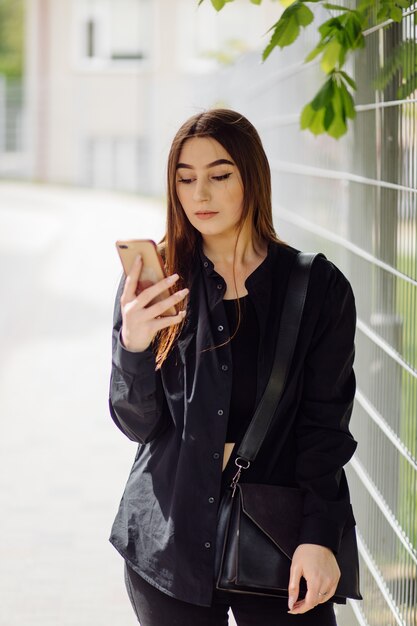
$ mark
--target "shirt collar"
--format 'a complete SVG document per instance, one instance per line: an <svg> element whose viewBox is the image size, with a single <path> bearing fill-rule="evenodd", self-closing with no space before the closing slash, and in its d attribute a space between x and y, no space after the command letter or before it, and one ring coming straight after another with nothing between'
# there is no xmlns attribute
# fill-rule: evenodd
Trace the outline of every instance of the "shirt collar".
<svg viewBox="0 0 417 626"><path fill-rule="evenodd" d="M278 252L279 244L274 242L268 242L267 255L263 262L257 267L247 279L245 284L256 310L261 333L262 337L266 331L267 319L267 312L269 309L271 297L272 274L276 258ZM204 254L202 247L202 241L200 240L198 246L201 270L204 276L208 291L212 295L209 298L212 307L216 306L223 297L225 285L224 279L215 271L213 262Z"/></svg>
<svg viewBox="0 0 417 626"><path fill-rule="evenodd" d="M268 245L267 255L263 262L260 264L248 278L245 283L248 290L249 291L256 286L268 283L268 278L270 275L273 264L273 260L276 255L276 246L275 242L269 242ZM213 262L204 254L201 238L198 243L198 252L200 260L204 273L209 277L224 280L215 270Z"/></svg>

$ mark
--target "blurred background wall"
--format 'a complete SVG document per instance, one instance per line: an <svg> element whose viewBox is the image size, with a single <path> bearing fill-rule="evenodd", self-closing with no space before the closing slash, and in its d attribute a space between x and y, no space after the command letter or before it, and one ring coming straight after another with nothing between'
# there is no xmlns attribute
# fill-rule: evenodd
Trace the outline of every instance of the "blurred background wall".
<svg viewBox="0 0 417 626"><path fill-rule="evenodd" d="M160 193L164 188L164 172L167 144L179 121L203 107L212 105L222 98L210 79L222 63L228 63L245 50L257 47L277 13L277 7L269 2L262 7L256 7L245 0L232 5L227 13L219 16L208 2L198 8L197 3L187 0L41 0L32 0L25 4L25 72L21 81L13 80L3 86L7 115L2 115L3 135L9 137L9 146L1 160L0 171L6 175L45 181L146 193ZM200 81L200 89L195 90L195 79ZM210 81L210 89L205 88L205 81Z"/></svg>
<svg viewBox="0 0 417 626"><path fill-rule="evenodd" d="M356 367L358 387L351 429L360 446L348 470L358 528L364 601L339 609L339 626L415 626L417 619L417 306L417 166L416 143L417 92L400 98L396 81L383 90L373 86L377 69L383 67L397 43L416 40L415 10L398 25L368 33L366 50L358 54L351 69L359 86L356 99L358 115L348 134L339 141L299 131L299 111L318 89L320 71L314 62L306 65L302 61L315 42L315 32L308 32L284 52L275 51L264 65L260 63L261 48L267 43L263 34L277 19L279 4L265 1L258 8L246 0L236 0L217 15L207 0L198 10L195 2L183 0L30 0L24 4L25 60L23 77L0 75L0 177L159 196L163 196L166 157L171 138L182 120L200 109L215 105L229 106L246 114L260 131L273 170L274 219L280 236L298 248L323 251L348 277L354 288L358 310ZM416 48L410 45L407 63L417 65Z"/></svg>

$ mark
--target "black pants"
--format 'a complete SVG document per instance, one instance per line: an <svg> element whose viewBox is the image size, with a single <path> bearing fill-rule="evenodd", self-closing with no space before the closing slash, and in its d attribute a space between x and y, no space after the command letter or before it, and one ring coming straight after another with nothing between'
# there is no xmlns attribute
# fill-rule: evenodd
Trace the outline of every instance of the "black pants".
<svg viewBox="0 0 417 626"><path fill-rule="evenodd" d="M238 626L337 626L332 603L321 604L312 610L302 615L288 615L287 600L278 598L262 598L254 596L243 596L232 594L216 595L211 607L202 607L175 599L160 591L148 583L140 576L126 565L125 570L125 580L128 594L137 617L141 626L228 626L228 609L231 608Z"/></svg>

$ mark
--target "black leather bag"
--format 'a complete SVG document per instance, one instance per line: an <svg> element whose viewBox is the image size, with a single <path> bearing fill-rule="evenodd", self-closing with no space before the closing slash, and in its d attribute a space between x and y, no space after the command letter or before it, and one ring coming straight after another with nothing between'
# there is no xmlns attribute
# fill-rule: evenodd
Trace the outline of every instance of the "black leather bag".
<svg viewBox="0 0 417 626"><path fill-rule="evenodd" d="M269 596L288 597L288 587L292 555L297 547L303 509L303 494L300 489L258 484L243 483L237 484L234 496L232 488L228 490L220 505L218 530L217 575L216 587L223 590ZM330 599L334 602L344 603L347 598L362 599L359 588L359 570L355 529L353 526L343 535L339 551L336 557L341 572L341 576L335 595ZM304 579L301 579L299 597L303 598L307 591Z"/></svg>
<svg viewBox="0 0 417 626"><path fill-rule="evenodd" d="M230 488L224 493L219 509L216 548L216 588L220 590L260 595L287 597L292 555L297 546L303 513L303 490L274 485L239 483L241 472L249 467L254 460L264 440L284 389L298 334L309 280L310 269L316 255L299 253L290 278L286 301L282 315L273 368L271 376L264 394L239 448L236 463L238 470ZM345 530L337 557L341 577L333 601L343 603L349 598L362 599L359 588L359 566L355 527ZM283 418L283 436L280 443L282 445L290 426ZM299 597L304 597L307 590L302 577Z"/></svg>

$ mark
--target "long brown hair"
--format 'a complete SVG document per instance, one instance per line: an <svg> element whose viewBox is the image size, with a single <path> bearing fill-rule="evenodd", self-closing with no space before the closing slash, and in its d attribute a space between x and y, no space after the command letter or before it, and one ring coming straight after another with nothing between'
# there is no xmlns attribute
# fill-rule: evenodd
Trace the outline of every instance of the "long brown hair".
<svg viewBox="0 0 417 626"><path fill-rule="evenodd" d="M167 186L168 192L166 233L160 245L168 274L176 272L181 276L176 286L180 289L189 286L197 248L199 234L189 221L178 198L176 180L177 174L176 169L182 148L186 140L195 137L210 137L219 142L228 153L238 168L243 183L244 197L241 217L238 226L239 232L247 221L252 225L253 240L255 247L269 241L279 241L275 232L272 219L270 167L258 133L254 127L243 115L228 109L212 109L193 116L182 125L173 139L168 159L167 174ZM156 361L159 368L162 364L181 330L182 324L161 330L156 339Z"/></svg>

